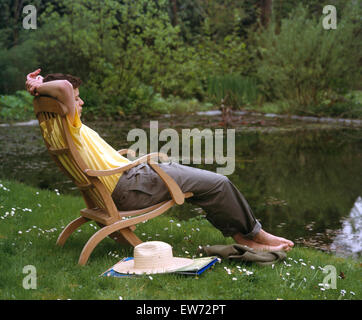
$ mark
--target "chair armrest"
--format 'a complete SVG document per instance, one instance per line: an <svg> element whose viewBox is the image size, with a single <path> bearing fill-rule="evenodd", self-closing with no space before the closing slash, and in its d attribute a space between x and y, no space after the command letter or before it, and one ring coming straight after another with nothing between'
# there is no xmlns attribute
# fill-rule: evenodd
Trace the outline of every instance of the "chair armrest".
<svg viewBox="0 0 362 320"><path fill-rule="evenodd" d="M114 174L121 173L134 167L144 162L149 162L149 159L154 158L159 158L163 159L168 160L168 158L166 154L155 152L156 153L151 153L143 156L133 161L126 165L111 169L101 170L85 169L84 172L87 175L96 177L113 175Z"/></svg>
<svg viewBox="0 0 362 320"><path fill-rule="evenodd" d="M173 178L169 176L166 172L159 167L157 163L153 162L151 158L150 157L150 161L148 161L149 164L160 177L164 182L169 190L173 200L174 200L176 204L180 205L184 203L185 196L179 186Z"/></svg>
<svg viewBox="0 0 362 320"><path fill-rule="evenodd" d="M123 172L144 162L147 162L160 177L164 182L169 190L172 197L175 202L180 205L184 203L185 196L180 188L176 182L163 170L158 166L156 162L153 161L153 158L160 158L163 160L168 160L168 156L163 153L154 152L156 153L151 153L143 156L136 160L131 162L131 163L124 166L112 169L104 170L98 170L86 169L85 174L89 176L99 177L102 176L108 176L114 174Z"/></svg>
<svg viewBox="0 0 362 320"><path fill-rule="evenodd" d="M132 156L133 157L137 156L136 155L135 151L131 149L123 149L116 151L121 155L128 154Z"/></svg>

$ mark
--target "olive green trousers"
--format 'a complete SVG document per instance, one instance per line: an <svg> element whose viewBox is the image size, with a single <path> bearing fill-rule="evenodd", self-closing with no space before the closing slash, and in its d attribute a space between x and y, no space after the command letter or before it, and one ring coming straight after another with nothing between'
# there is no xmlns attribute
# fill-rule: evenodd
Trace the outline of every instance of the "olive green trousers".
<svg viewBox="0 0 362 320"><path fill-rule="evenodd" d="M245 237L251 239L261 230L261 224L255 217L249 205L242 194L226 176L206 170L184 165L172 161L168 162L159 163L160 167L175 180L183 192L191 192L195 195L186 199L186 201L202 208L206 214L206 218L213 225L222 232L225 237L232 236L237 233L241 233ZM118 210L122 211L139 209L156 204L160 202L171 198L168 188L163 181L153 169L147 163L143 163L123 173L118 182L112 194L112 197Z"/></svg>

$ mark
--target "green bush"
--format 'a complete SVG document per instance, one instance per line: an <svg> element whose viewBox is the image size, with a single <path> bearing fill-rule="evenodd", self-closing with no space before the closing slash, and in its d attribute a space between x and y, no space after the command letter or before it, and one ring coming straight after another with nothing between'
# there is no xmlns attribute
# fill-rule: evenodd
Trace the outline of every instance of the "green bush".
<svg viewBox="0 0 362 320"><path fill-rule="evenodd" d="M261 83L261 89L269 101L281 100L289 102L290 111L309 112L311 106L322 105L324 100L329 99L333 96L344 94L355 85L359 76L359 66L361 61L362 43L358 22L361 15L361 7L351 2L342 13L342 17L338 19L338 25L336 30L324 30L322 26L322 20L318 21L309 17L306 9L300 6L293 12L289 18L282 20L279 33L274 32L278 28L275 22L270 24L269 28L256 37L256 41L260 56L257 62L257 75ZM325 16L321 15L321 19Z"/></svg>
<svg viewBox="0 0 362 320"><path fill-rule="evenodd" d="M41 10L38 19L38 29L31 33L21 29L22 37L16 46L10 49L0 48L0 55L4 57L0 63L1 74L0 92L14 92L24 81L27 73L41 66L43 75L55 72L69 73L80 77L84 83L79 91L87 106L84 110L84 115L91 117L105 116L112 117L119 115L139 113L164 113L184 107L186 113L194 109L207 99L207 77L232 73L238 74L247 73L247 61L246 46L239 36L241 9L234 12L232 17L223 12L222 16L227 28L215 37L215 30L221 29L213 24L214 18L206 17L200 24L199 34L195 35L193 41L186 41L182 35L182 24L172 25L169 13L169 1L127 0L105 0L101 2L97 0L59 0L56 5L50 3ZM223 6L210 4L212 12ZM228 12L233 12L229 7Z"/></svg>
<svg viewBox="0 0 362 320"><path fill-rule="evenodd" d="M362 104L347 99L345 100L340 100L336 101L328 100L324 101L322 104L311 107L311 111L319 116L330 116L334 117L353 118L362 118Z"/></svg>
<svg viewBox="0 0 362 320"><path fill-rule="evenodd" d="M152 87L144 85L139 86L131 89L129 92L128 96L129 102L127 106L134 113L141 114L145 114L149 113L150 109L152 109L152 104L154 100L155 93Z"/></svg>
<svg viewBox="0 0 362 320"><path fill-rule="evenodd" d="M143 0L137 1L125 0L122 4L114 0L107 0L100 4L98 0L80 1L72 1L62 0L61 4L68 15L60 15L51 5L42 16L43 27L38 32L38 54L45 52L50 53L41 60L47 70L52 71L59 70L80 76L86 84L83 91L85 99L90 98L89 114L98 114L139 113L150 107L154 94L159 93L166 98L170 94L187 98L196 95L201 95L202 89L192 57L194 53L191 48L184 46L177 27L172 26L166 9L168 4L166 0L155 2ZM62 52L61 57L54 52Z"/></svg>
<svg viewBox="0 0 362 320"><path fill-rule="evenodd" d="M101 3L97 0L77 1L62 0L58 4L63 7L62 11L50 5L41 17L42 27L37 30L37 55L42 58L43 68L50 72L66 72L80 76L86 84L81 92L88 106L85 114L96 116L101 114L110 116L149 112L164 112L173 108L167 100L169 96L182 98L189 102L196 98L199 102L204 100L207 88L207 77L218 74L239 73L246 70L243 66L246 60L246 46L238 35L237 17L231 19L235 29L233 33L216 42L211 35L209 19L205 20L199 40L192 46L183 40L179 25L172 26L168 12L168 1L162 0L158 2L142 0L136 1L126 0L121 3L115 0L106 0ZM194 108L186 106L186 110ZM182 105L177 101L178 108ZM62 55L56 54L62 51ZM44 52L48 53L45 57Z"/></svg>
<svg viewBox="0 0 362 320"><path fill-rule="evenodd" d="M80 86L79 90L80 96L85 103L85 107L82 111L83 115L87 117L95 117L101 114L102 110L101 106L102 104L102 100L103 100L101 92L97 89L97 87L88 82Z"/></svg>
<svg viewBox="0 0 362 320"><path fill-rule="evenodd" d="M167 113L177 114L194 113L198 111L205 111L209 110L213 108L213 104L206 102L201 102L197 99L196 98L186 99L182 99L178 97L172 96L170 96L166 99Z"/></svg>
<svg viewBox="0 0 362 320"><path fill-rule="evenodd" d="M34 48L36 43L32 41L30 36L20 44L9 49L5 48L0 40L0 93L5 94L14 94L18 90L25 89L25 75L38 67L36 55L34 53ZM28 36L25 31L30 31L25 29L23 37Z"/></svg>
<svg viewBox="0 0 362 320"><path fill-rule="evenodd" d="M33 118L35 118L33 108L33 98L27 91L23 90L22 91L18 91L13 95L0 95L0 121L26 120Z"/></svg>

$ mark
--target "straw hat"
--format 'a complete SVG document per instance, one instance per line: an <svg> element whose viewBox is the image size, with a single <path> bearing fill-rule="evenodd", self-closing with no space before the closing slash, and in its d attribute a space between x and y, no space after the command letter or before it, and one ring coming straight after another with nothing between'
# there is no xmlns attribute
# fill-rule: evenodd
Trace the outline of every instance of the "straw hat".
<svg viewBox="0 0 362 320"><path fill-rule="evenodd" d="M151 274L171 272L183 267L185 267L193 263L193 259L173 257L172 248L169 244L159 241L148 241L150 242L145 242L138 245L134 248L134 259L126 261L121 261L112 268L117 272L131 274L144 274L142 273Z"/></svg>

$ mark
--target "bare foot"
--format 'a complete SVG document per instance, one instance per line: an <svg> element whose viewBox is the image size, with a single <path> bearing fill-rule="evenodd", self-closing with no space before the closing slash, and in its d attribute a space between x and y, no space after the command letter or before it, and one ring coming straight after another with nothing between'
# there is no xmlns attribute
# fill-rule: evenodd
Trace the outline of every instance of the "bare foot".
<svg viewBox="0 0 362 320"><path fill-rule="evenodd" d="M287 239L280 237L275 236L261 229L259 233L253 238L253 241L257 242L257 243L269 245L276 246L284 244L288 245L291 249L294 245L295 244L291 241Z"/></svg>
<svg viewBox="0 0 362 320"><path fill-rule="evenodd" d="M253 240L251 240L244 238L240 233L233 235L234 240L239 244L245 245L257 251L287 251L291 250L291 248L288 244L284 243L276 245L264 244L259 243Z"/></svg>

